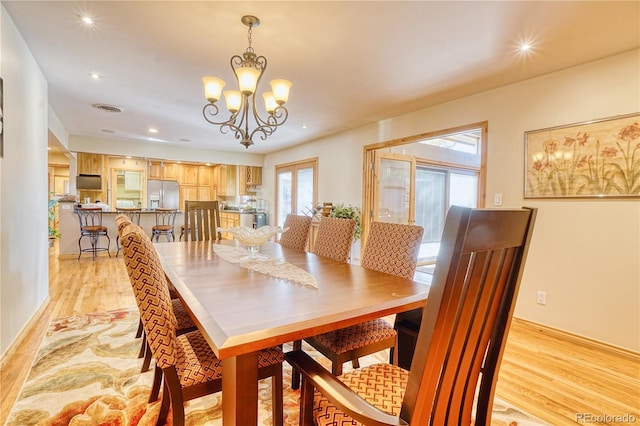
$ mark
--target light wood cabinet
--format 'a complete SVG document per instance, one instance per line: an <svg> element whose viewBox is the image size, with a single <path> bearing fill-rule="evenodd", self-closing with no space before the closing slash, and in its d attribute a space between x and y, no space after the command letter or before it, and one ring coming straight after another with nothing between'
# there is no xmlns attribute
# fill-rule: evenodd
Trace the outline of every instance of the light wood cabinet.
<svg viewBox="0 0 640 426"><path fill-rule="evenodd" d="M252 166L247 166L245 171L246 181L246 185L256 186L258 185L262 185L262 167Z"/></svg>
<svg viewBox="0 0 640 426"><path fill-rule="evenodd" d="M166 180L177 181L179 178L179 165L176 163L164 163L164 179Z"/></svg>
<svg viewBox="0 0 640 426"><path fill-rule="evenodd" d="M216 177L215 177L217 192L217 196L226 196L226 176L227 178L226 171L226 165L220 165L215 168L215 173Z"/></svg>
<svg viewBox="0 0 640 426"><path fill-rule="evenodd" d="M179 207L180 211L185 209L185 201L193 201L198 200L198 186L192 186L180 185L179 190L180 196Z"/></svg>
<svg viewBox="0 0 640 426"><path fill-rule="evenodd" d="M104 156L100 154L82 153L78 153L77 160L77 170L78 174L87 174L104 175Z"/></svg>
<svg viewBox="0 0 640 426"><path fill-rule="evenodd" d="M179 177L179 168L177 163L172 163L164 162L154 161L150 163L148 175L150 180L158 180L177 181Z"/></svg>
<svg viewBox="0 0 640 426"><path fill-rule="evenodd" d="M240 226L240 214L235 212L220 212L220 226L223 228L235 227ZM227 239L233 239L232 235L226 232L222 232L222 238Z"/></svg>
<svg viewBox="0 0 640 426"><path fill-rule="evenodd" d="M238 195L237 178L237 166L233 165L226 165L226 196L233 196Z"/></svg>
<svg viewBox="0 0 640 426"><path fill-rule="evenodd" d="M215 199L214 195L214 191L212 190L211 186L198 186L197 189L197 200L200 201L206 201L213 200Z"/></svg>
<svg viewBox="0 0 640 426"><path fill-rule="evenodd" d="M198 185L198 165L185 164L181 164L179 170L179 178L178 180L180 185Z"/></svg>
<svg viewBox="0 0 640 426"><path fill-rule="evenodd" d="M217 195L220 196L233 196L238 195L237 174L237 165L220 165L216 167Z"/></svg>
<svg viewBox="0 0 640 426"><path fill-rule="evenodd" d="M208 186L212 185L212 181L211 177L212 171L212 167L208 166L198 166L198 185L201 186Z"/></svg>

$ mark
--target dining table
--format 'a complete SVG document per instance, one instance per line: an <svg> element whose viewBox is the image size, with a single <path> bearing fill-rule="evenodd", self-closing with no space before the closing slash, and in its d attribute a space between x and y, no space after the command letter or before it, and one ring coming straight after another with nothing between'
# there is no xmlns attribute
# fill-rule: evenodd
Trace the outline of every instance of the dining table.
<svg viewBox="0 0 640 426"><path fill-rule="evenodd" d="M290 342L374 319L425 306L429 288L426 284L365 268L355 264L338 262L312 253L284 247L274 242L267 242L261 245L257 254L249 251L236 240L221 240L154 244L167 277L200 331L222 363L222 413L224 426L235 425L241 426L258 425L258 352L262 349Z"/></svg>

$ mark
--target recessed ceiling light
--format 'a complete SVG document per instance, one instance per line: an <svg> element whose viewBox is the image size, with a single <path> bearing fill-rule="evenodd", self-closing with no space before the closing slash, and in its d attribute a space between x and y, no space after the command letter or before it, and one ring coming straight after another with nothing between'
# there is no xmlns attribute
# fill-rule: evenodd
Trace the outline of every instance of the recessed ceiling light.
<svg viewBox="0 0 640 426"><path fill-rule="evenodd" d="M82 15L81 14L80 19L84 24L89 25L93 25L95 22L90 16L86 15Z"/></svg>
<svg viewBox="0 0 640 426"><path fill-rule="evenodd" d="M149 128L146 130L150 133L158 133L158 129L154 128Z"/></svg>
<svg viewBox="0 0 640 426"><path fill-rule="evenodd" d="M91 73L89 73L89 75L92 79L96 80L100 80L102 77L99 73L93 72Z"/></svg>
<svg viewBox="0 0 640 426"><path fill-rule="evenodd" d="M525 42L520 45L520 50L521 52L525 52L529 51L532 47L530 43L526 42Z"/></svg>
<svg viewBox="0 0 640 426"><path fill-rule="evenodd" d="M302 129L308 129L309 126L307 124L303 124L302 127Z"/></svg>

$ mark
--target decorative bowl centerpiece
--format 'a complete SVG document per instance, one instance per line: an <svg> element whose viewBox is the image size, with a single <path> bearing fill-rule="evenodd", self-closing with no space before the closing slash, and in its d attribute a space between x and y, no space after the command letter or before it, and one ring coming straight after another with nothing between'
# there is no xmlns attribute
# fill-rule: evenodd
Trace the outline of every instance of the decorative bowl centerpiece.
<svg viewBox="0 0 640 426"><path fill-rule="evenodd" d="M285 232L290 228L284 228L267 225L256 229L243 226L224 228L218 229L221 231L230 233L240 244L248 246L248 249L252 258L256 258L261 245L277 234Z"/></svg>

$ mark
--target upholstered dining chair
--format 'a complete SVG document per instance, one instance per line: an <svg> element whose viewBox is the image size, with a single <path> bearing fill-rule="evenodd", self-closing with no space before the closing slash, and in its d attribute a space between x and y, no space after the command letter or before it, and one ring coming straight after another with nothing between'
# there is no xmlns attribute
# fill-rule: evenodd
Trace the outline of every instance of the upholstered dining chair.
<svg viewBox="0 0 640 426"><path fill-rule="evenodd" d="M317 234L314 245L313 252L317 255L330 258L342 262L348 262L355 230L355 221L351 219L332 217L322 217L319 225Z"/></svg>
<svg viewBox="0 0 640 426"><path fill-rule="evenodd" d="M303 375L300 411L300 424L306 426L317 422L318 426L339 424L390 425L469 425L473 423L482 426L490 424L495 386L536 216L536 209L493 210L473 209L454 206L448 212L426 307L423 314L415 354L409 371L391 364L377 364L336 377L328 372L301 350L286 354L286 360Z"/></svg>
<svg viewBox="0 0 640 426"><path fill-rule="evenodd" d="M221 232L217 230L220 225L220 220L219 205L218 201L185 201L185 217L184 230L187 236L187 240L197 241L218 240L222 239ZM182 240L182 230L181 232L180 240Z"/></svg>
<svg viewBox="0 0 640 426"><path fill-rule="evenodd" d="M375 222L371 222L366 245L361 260L361 265L367 268L394 275L412 279L414 274L423 233L423 228L415 225ZM332 361L332 374L337 375L342 374L343 364L350 360L355 368L359 368L359 358L386 349L396 347L397 333L392 324L381 318L303 339L309 344ZM300 374L293 370L292 375L292 388L297 389L299 385ZM294 342L294 350L300 349L298 342Z"/></svg>
<svg viewBox="0 0 640 426"><path fill-rule="evenodd" d="M126 215L131 222L140 225L140 221L142 209L140 208L132 208L116 207L116 215L122 214ZM121 249L119 243L119 232L116 238L116 243L117 249L116 256L117 258Z"/></svg>
<svg viewBox="0 0 640 426"><path fill-rule="evenodd" d="M178 336L176 332L177 325L164 272L152 242L146 234L136 225L130 224L124 228L121 239L127 270L131 278L137 303L148 342L156 362L156 370L161 372L164 385L158 425L164 424L170 407L172 411L173 425L183 425L185 419L184 402L222 390L222 364L199 331L194 331ZM273 425L283 425L283 403L282 364L284 357L279 346L259 351L258 360L259 368L258 379L272 377L273 407Z"/></svg>
<svg viewBox="0 0 640 426"><path fill-rule="evenodd" d="M311 217L301 215L289 214L285 219L283 228L288 228L288 231L280 234L280 238L279 243L283 246L303 251L306 249L311 223Z"/></svg>
<svg viewBox="0 0 640 426"><path fill-rule="evenodd" d="M102 224L102 215L103 211L101 207L76 207L76 213L79 219L80 231L80 237L78 241L79 251L78 260L79 260L83 252L92 252L92 260L95 260L97 252L104 251L111 257L109 252L110 242L110 238L108 234L108 228ZM108 239L107 247L99 247L98 244L99 238L104 236ZM81 243L83 238L89 238L91 247L83 249Z"/></svg>
<svg viewBox="0 0 640 426"><path fill-rule="evenodd" d="M168 241L175 241L174 229L176 214L177 216L177 209L155 208L156 218L156 224L152 226L152 241L154 238L157 243L160 235L165 235Z"/></svg>
<svg viewBox="0 0 640 426"><path fill-rule="evenodd" d="M197 328L191 317L175 294L172 294L171 287L169 288L173 311L175 316L177 325L176 332L178 335L193 331ZM144 359L141 367L141 374L149 370L152 354L145 335L142 320L140 319L135 338L143 337L140 350L138 357ZM125 228L132 223L129 216L125 214L118 214L115 219L116 224L119 237ZM161 376L156 369L149 402L154 402L157 398L160 390L161 380ZM129 276L130 280L133 286L133 278ZM141 228L137 228L140 232L144 232ZM125 258L125 263L128 261Z"/></svg>

